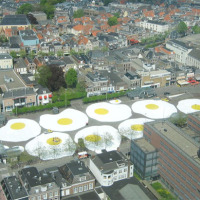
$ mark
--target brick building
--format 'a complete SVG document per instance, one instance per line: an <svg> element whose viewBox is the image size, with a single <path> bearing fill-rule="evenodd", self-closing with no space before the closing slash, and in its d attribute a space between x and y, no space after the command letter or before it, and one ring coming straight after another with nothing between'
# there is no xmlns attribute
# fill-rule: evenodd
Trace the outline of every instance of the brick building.
<svg viewBox="0 0 200 200"><path fill-rule="evenodd" d="M171 123L167 121L155 121L144 124L144 135L147 140L159 151L158 166L158 173L160 174L162 182L180 199L199 199L200 193L200 157L196 154L199 150L199 145L194 140L189 137L181 130Z"/></svg>

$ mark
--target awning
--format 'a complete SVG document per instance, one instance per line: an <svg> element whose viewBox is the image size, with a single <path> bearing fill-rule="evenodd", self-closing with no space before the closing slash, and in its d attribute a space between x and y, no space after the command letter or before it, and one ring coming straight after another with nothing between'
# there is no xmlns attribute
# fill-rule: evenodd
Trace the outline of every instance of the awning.
<svg viewBox="0 0 200 200"><path fill-rule="evenodd" d="M52 94L49 94L49 98L52 98Z"/></svg>
<svg viewBox="0 0 200 200"><path fill-rule="evenodd" d="M39 96L39 99L42 100L42 96Z"/></svg>
<svg viewBox="0 0 200 200"><path fill-rule="evenodd" d="M44 98L47 99L47 96L45 94Z"/></svg>

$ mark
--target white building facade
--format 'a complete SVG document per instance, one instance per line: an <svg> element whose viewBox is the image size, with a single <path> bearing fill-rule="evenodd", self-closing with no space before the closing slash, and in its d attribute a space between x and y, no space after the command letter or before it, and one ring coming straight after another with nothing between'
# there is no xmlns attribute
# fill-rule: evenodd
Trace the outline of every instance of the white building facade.
<svg viewBox="0 0 200 200"><path fill-rule="evenodd" d="M95 177L102 186L110 186L116 181L122 180L128 178L133 177L134 169L134 165L129 161L119 152L115 151L110 151L112 152L102 152L104 153L98 155L94 158L89 160L89 167L91 171L94 175Z"/></svg>
<svg viewBox="0 0 200 200"><path fill-rule="evenodd" d="M163 22L156 21L152 20L147 20L149 21L142 21L138 23L140 27L143 27L141 28L152 30L159 33L163 33L169 30L169 25L167 23Z"/></svg>

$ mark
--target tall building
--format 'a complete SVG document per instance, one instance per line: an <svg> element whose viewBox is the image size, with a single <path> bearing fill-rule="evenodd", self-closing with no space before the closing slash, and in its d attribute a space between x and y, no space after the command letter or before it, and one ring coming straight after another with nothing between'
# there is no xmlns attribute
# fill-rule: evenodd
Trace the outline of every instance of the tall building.
<svg viewBox="0 0 200 200"><path fill-rule="evenodd" d="M145 138L139 138L141 139L132 140L131 143L131 151L130 158L133 164L135 169L142 179L150 179L152 180L157 178L158 176L158 152L154 146L149 143L148 142Z"/></svg>
<svg viewBox="0 0 200 200"><path fill-rule="evenodd" d="M200 195L200 156L197 152L199 152L199 144L189 137L181 130L171 123L167 121L155 121L153 122L145 123L144 128L144 135L147 140L159 151L158 166L158 172L160 175L162 180L165 184L178 198L182 200L191 199L195 200L199 199Z"/></svg>

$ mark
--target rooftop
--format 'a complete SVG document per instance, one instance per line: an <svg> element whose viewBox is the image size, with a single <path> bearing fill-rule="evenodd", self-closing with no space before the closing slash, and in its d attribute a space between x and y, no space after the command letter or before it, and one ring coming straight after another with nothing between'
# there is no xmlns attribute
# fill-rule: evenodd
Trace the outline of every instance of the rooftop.
<svg viewBox="0 0 200 200"><path fill-rule="evenodd" d="M5 53L1 53L0 55L0 59L4 59L2 60L7 59L12 59L12 56L11 58L10 54Z"/></svg>
<svg viewBox="0 0 200 200"><path fill-rule="evenodd" d="M175 148L182 154L189 158L193 163L199 167L200 165L200 160L197 155L197 151L199 150L199 145L193 140L185 133L180 129L171 123L167 121L165 122L161 121L158 121L154 122L150 122L146 124L148 125L152 125L153 128L157 130L155 131L162 137L166 140L167 139L171 145Z"/></svg>
<svg viewBox="0 0 200 200"><path fill-rule="evenodd" d="M141 148L144 153L156 152L154 151L156 151L155 147L148 142L145 138L142 138L138 139L132 141L135 143Z"/></svg>
<svg viewBox="0 0 200 200"><path fill-rule="evenodd" d="M26 15L4 15L6 16L2 19L1 24L1 25L5 26L6 25L16 25L14 26L19 25L30 25L30 23L27 18Z"/></svg>
<svg viewBox="0 0 200 200"><path fill-rule="evenodd" d="M10 195L11 195L11 199L20 199L24 197L28 197L28 195L25 189L22 185L19 180L16 176L9 176L11 177L7 177L2 180L4 181Z"/></svg>

